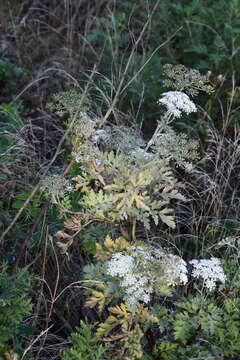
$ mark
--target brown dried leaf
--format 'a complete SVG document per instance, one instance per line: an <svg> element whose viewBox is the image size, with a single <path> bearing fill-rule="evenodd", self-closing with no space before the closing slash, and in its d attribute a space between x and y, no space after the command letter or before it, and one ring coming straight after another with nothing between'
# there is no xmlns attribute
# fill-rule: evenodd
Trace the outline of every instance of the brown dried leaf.
<svg viewBox="0 0 240 360"><path fill-rule="evenodd" d="M68 229L74 231L80 231L82 228L81 224L82 216L80 215L75 215L70 219L69 219L64 222L64 226Z"/></svg>

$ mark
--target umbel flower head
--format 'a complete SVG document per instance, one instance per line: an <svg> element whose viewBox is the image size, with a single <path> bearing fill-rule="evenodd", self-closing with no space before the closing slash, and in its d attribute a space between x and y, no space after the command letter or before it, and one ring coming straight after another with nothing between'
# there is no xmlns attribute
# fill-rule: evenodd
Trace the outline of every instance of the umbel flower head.
<svg viewBox="0 0 240 360"><path fill-rule="evenodd" d="M127 255L120 253L116 253L108 263L107 270L107 274L113 277L117 277L121 278L120 287L125 288L125 299L132 308L135 307L139 300L143 301L147 304L150 300L150 295L153 291L153 287L148 278L148 276L141 273L137 271L137 267L133 256Z"/></svg>
<svg viewBox="0 0 240 360"><path fill-rule="evenodd" d="M226 277L222 268L220 264L220 260L217 258L212 258L209 260L204 259L200 260L193 260L189 263L193 265L193 267L192 276L196 278L202 278L203 282L203 286L209 289L210 291L215 289L217 281L218 282L225 282Z"/></svg>
<svg viewBox="0 0 240 360"><path fill-rule="evenodd" d="M180 284L184 284L188 281L187 274L187 269L185 261L178 256L166 253L161 249L155 248L151 246L131 246L128 250L128 254L119 253L115 253L107 265L107 274L111 276L120 278L120 287L123 288L125 294L124 298L132 309L134 309L138 303L138 301L142 301L148 304L151 295L160 284L164 284L167 287L175 286Z"/></svg>
<svg viewBox="0 0 240 360"><path fill-rule="evenodd" d="M163 105L166 106L167 110L167 116L172 116L175 118L179 118L182 114L184 112L188 114L197 111L197 109L195 105L190 99L188 95L183 92L179 91L170 91L162 94L162 96L158 101L158 103Z"/></svg>
<svg viewBox="0 0 240 360"><path fill-rule="evenodd" d="M60 198L71 192L73 188L68 180L61 175L57 174L53 174L55 175L50 175L45 177L41 182L41 185L40 189L44 192L46 196L50 197L52 203L57 203L57 198Z"/></svg>

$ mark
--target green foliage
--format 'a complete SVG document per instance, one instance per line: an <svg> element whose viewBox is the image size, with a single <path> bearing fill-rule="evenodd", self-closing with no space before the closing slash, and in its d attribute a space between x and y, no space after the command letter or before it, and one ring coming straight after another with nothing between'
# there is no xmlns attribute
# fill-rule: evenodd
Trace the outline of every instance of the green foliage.
<svg viewBox="0 0 240 360"><path fill-rule="evenodd" d="M172 209L168 207L171 199L183 200L184 198L178 191L179 185L172 175L171 170L168 164L170 157L168 156L164 159L159 158L150 153L144 153L144 149L138 148L131 151L132 156L127 157L122 154L119 148L119 154L115 154L113 151L103 152L99 152L98 159L94 160L87 158L85 161L82 174L74 178L77 183L76 188L81 190L84 195L81 204L81 215L83 223L92 219L109 223L118 223L123 220L132 219L143 222L144 226L149 229L151 217L157 225L160 220L174 229L175 224L171 214ZM92 149L90 144L88 150L90 153Z"/></svg>
<svg viewBox="0 0 240 360"><path fill-rule="evenodd" d="M31 287L31 277L25 269L20 270L15 276L9 274L7 264L2 263L0 267L0 353L7 351L8 347L10 347L16 351L20 351L23 342L31 333L31 327L23 323L24 318L30 315L32 311L32 306L29 294Z"/></svg>
<svg viewBox="0 0 240 360"><path fill-rule="evenodd" d="M169 63L181 64L194 69L195 75L199 69L208 75L213 87L217 88L218 96L213 95L208 99L202 95L200 101L204 108L213 120L216 127L220 128L224 122L226 126L226 118L220 124L219 120L222 116L228 118L227 111L223 115L219 110L217 97L227 106L232 95L230 89L235 86L234 93L235 109L239 103L239 92L234 84L234 79L239 78L239 29L239 0L221 0L213 3L209 0L196 0L176 2L160 1L158 6L146 29L142 41L134 48L137 39L147 21L156 2L155 0L133 2L124 0L113 5L111 9L111 15L99 19L87 37L86 56L84 60L89 68L95 63L99 63L99 70L102 75L96 81L98 89L95 99L105 109L106 99L99 94L103 93L109 99L119 84L126 65L131 56L130 66L123 82L124 91L118 99L118 109L133 116L140 123L144 117L145 132L150 132L157 120L157 112L156 101L164 86L163 78L164 66ZM201 121L196 122L196 116L192 117L178 124L178 128L194 128L201 135L206 135L206 125ZM230 116L232 124L239 121L234 110ZM154 51L165 41L176 32L175 36L164 44L159 51ZM209 118L204 120L209 123Z"/></svg>
<svg viewBox="0 0 240 360"><path fill-rule="evenodd" d="M108 359L107 351L108 347L100 343L100 339L97 335L93 334L94 325L89 325L81 321L80 326L76 328L76 332L71 334L70 340L73 345L68 349L64 350L62 358L64 360L103 360Z"/></svg>
<svg viewBox="0 0 240 360"><path fill-rule="evenodd" d="M87 252L91 254L96 254L96 248L97 244L99 244L103 243L110 230L111 229L107 226L100 223L100 224L93 225L87 228L80 233L79 238L79 239L85 250Z"/></svg>
<svg viewBox="0 0 240 360"><path fill-rule="evenodd" d="M26 126L22 119L23 105L19 103L14 105L10 104L0 104L0 181L1 187L0 191L2 196L5 209L10 212L14 212L21 208L24 202L32 191L32 186L28 186L29 181L33 176L34 170L36 167L35 158L35 153L32 146L28 142L26 134ZM39 195L36 195L24 211L24 215L25 219L33 218L37 216L40 204ZM7 185L13 181L17 184L13 188ZM18 169L18 174L14 173L16 168ZM5 196L7 191L8 196Z"/></svg>
<svg viewBox="0 0 240 360"><path fill-rule="evenodd" d="M174 66L170 64L166 64L163 68L164 68L163 75L167 78L164 81L164 85L168 88L172 88L178 91L183 91L188 94L192 96L197 96L200 91L204 91L210 94L213 90L212 86L208 84L210 79L205 75L201 75L199 71L195 69L187 69L184 65L180 65Z"/></svg>
<svg viewBox="0 0 240 360"><path fill-rule="evenodd" d="M125 218L134 217L143 222L149 229L149 222L148 218L152 216L157 225L158 221L158 212L161 220L170 226L174 227L173 219L170 214L171 210L167 209L166 205L171 201L169 200L175 198L182 199L181 195L174 189L176 185L168 169L160 168L154 164L154 167L144 169L124 168L124 162L119 169L116 169L112 183L106 185L97 193L92 189L85 195L83 205L91 214L95 218L109 219L111 221L118 221ZM165 182L161 184L154 184L157 176ZM109 179L109 173L114 171L110 167L105 179ZM157 186L162 188L162 192L157 196Z"/></svg>
<svg viewBox="0 0 240 360"><path fill-rule="evenodd" d="M1 163L7 163L11 158L13 156L20 152L24 144L24 141L19 132L23 128L23 124L20 115L18 106L14 106L7 104L2 104L0 107L0 130L1 138L0 143Z"/></svg>
<svg viewBox="0 0 240 360"><path fill-rule="evenodd" d="M186 300L177 304L182 310L181 312L177 314L175 319L174 326L174 339L185 345L189 342L189 339L193 338L198 331L203 331L209 338L213 333L216 326L221 320L221 316L222 312L214 303L214 301L207 301L207 300L203 302L201 298L196 298L190 299Z"/></svg>
<svg viewBox="0 0 240 360"><path fill-rule="evenodd" d="M141 359L143 355L141 341L144 335L143 330L147 330L151 324L158 321L158 319L149 313L148 308L141 305L133 315L127 303L122 303L114 307L109 307L110 314L104 323L100 323L97 332L98 335L103 336L105 341L119 341L123 343L123 359L130 360ZM116 333L116 328L118 330Z"/></svg>
<svg viewBox="0 0 240 360"><path fill-rule="evenodd" d="M229 300L225 300L220 307L217 303L215 299L204 299L201 297L188 297L177 303L175 311L167 311L168 315L166 318L166 309L158 307L156 312L161 320L161 314L165 313L164 328L160 322L160 329L162 333L162 337L155 351L165 359L172 359L201 358L206 356L218 359L227 358L233 358L240 352L239 341L240 331L238 326L239 316L239 299Z"/></svg>
<svg viewBox="0 0 240 360"><path fill-rule="evenodd" d="M81 109L83 111L87 111L89 107L88 102L85 98L83 104L82 101L82 91L80 90L71 90L69 91L64 91L54 95L53 98L54 102L48 104L48 108L51 110L55 111L59 116L67 115L70 117L74 116L79 109L80 102L81 104L82 102Z"/></svg>
<svg viewBox="0 0 240 360"><path fill-rule="evenodd" d="M191 170L192 166L191 163L198 158L198 142L195 140L189 139L186 134L182 133L177 134L171 127L165 126L163 129L161 134L156 138L155 143L152 150L156 153L159 158L165 158L173 160L178 166L184 168L188 171Z"/></svg>
<svg viewBox="0 0 240 360"><path fill-rule="evenodd" d="M139 307L133 315L132 311L131 311L127 302L118 305L114 307L109 307L109 311L111 314L104 323L100 323L97 332L100 336L107 336L113 330L120 325L123 332L124 333L131 329L135 322L145 324L145 325L156 322L159 320L148 312L148 308L141 305Z"/></svg>
<svg viewBox="0 0 240 360"><path fill-rule="evenodd" d="M119 252L120 252L127 249L130 245L131 244L122 237L120 237L114 240L108 235L108 237L107 235L103 244L97 242L96 245L96 252L95 256L98 260L103 261L105 261L111 258L114 253Z"/></svg>
<svg viewBox="0 0 240 360"><path fill-rule="evenodd" d="M232 61L238 61L233 57L229 57L232 45L231 42L233 40L238 41L236 35L238 31L239 23L238 19L239 15L238 1L231 0L227 3L223 0L214 4L210 7L210 1L197 0L193 0L189 2L182 2L177 4L173 3L164 3L161 8L165 10L160 23L167 25L166 31L170 32L173 22L167 23L171 15L174 15L176 20L175 27L184 23L184 30L176 36L181 42L175 51L174 55L177 59L181 56L187 66L198 65L197 67L203 69L211 68L220 69L220 67L232 64ZM178 48L182 49L181 53L177 55Z"/></svg>
<svg viewBox="0 0 240 360"><path fill-rule="evenodd" d="M1 58L0 61L0 84L1 90L0 103L5 102L11 99L12 99L13 95L17 93L18 90L19 92L19 82L24 75L22 69L5 58Z"/></svg>

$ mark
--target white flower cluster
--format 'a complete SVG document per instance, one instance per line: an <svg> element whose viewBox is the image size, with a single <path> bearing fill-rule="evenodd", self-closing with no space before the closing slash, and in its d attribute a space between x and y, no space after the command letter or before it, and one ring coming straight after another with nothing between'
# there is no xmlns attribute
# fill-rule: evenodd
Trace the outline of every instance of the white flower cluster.
<svg viewBox="0 0 240 360"><path fill-rule="evenodd" d="M151 268L150 264L155 265L153 266L159 265L163 269L162 280L169 286L173 286L177 285L181 283L186 284L188 280L187 275L187 271L186 262L178 256L171 254L166 253L161 249L154 248L154 247L133 246L130 248L136 262L138 262L139 266L143 266L147 268L146 269ZM153 274L150 269L150 273L149 276L153 278Z"/></svg>
<svg viewBox="0 0 240 360"><path fill-rule="evenodd" d="M114 277L118 277L122 278L120 285L121 287L125 288L125 299L132 308L137 304L139 300L143 301L147 304L150 300L150 295L153 291L152 285L150 283L149 277L138 272L136 268L136 264L133 257L129 255L124 255L120 253L116 253L108 263L107 271L108 275Z"/></svg>
<svg viewBox="0 0 240 360"><path fill-rule="evenodd" d="M96 124L86 112L80 112L79 115L78 120L75 125L73 129L73 133L74 132L76 136L82 136L86 139L87 139L95 132L95 128Z"/></svg>
<svg viewBox="0 0 240 360"><path fill-rule="evenodd" d="M135 308L139 301L149 303L151 294L155 291L157 284L162 283L170 287L188 283L188 272L186 262L178 256L164 252L163 250L150 246L132 246L128 248L128 254L116 253L112 256L111 260L107 262L107 274L120 280L120 287L124 289L125 294L124 298L132 308ZM220 264L220 260L216 258L212 258L209 260L204 259L200 260L193 260L189 262L193 267L191 275L195 278L203 280L203 286L211 290L215 289L217 281L224 282L226 277Z"/></svg>
<svg viewBox="0 0 240 360"><path fill-rule="evenodd" d="M130 255L126 255L119 253L114 254L112 258L107 265L107 274L113 277L118 277L121 279L120 286L124 288L126 294L124 298L133 309L140 300L146 303L150 302L150 296L154 291L154 286L158 279L154 273L154 269L160 268L162 273L161 280L169 286L174 286L181 283L185 284L187 281L187 269L185 261L179 257L171 254L164 253L161 249L157 249L149 246L133 246L128 249Z"/></svg>
<svg viewBox="0 0 240 360"><path fill-rule="evenodd" d="M47 176L41 181L40 189L46 194L46 196L50 196L52 204L57 204L58 202L58 198L61 198L73 191L73 187L67 179L63 176L59 174L55 174Z"/></svg>
<svg viewBox="0 0 240 360"><path fill-rule="evenodd" d="M184 260L177 256L170 254L165 258L165 263L166 267L164 275L164 279L165 279L168 286L174 286L180 284L178 283L186 284L188 280L186 263Z"/></svg>
<svg viewBox="0 0 240 360"><path fill-rule="evenodd" d="M226 278L226 277L222 268L220 264L220 260L216 258L212 258L209 260L204 259L200 260L193 260L189 263L193 265L193 267L192 276L196 278L202 278L203 280L203 285L211 291L211 290L215 289L217 281L224 282L225 282Z"/></svg>
<svg viewBox="0 0 240 360"><path fill-rule="evenodd" d="M188 95L183 92L179 91L170 91L162 94L162 98L158 99L158 103L166 106L167 110L167 115L171 115L175 118L179 118L181 116L182 112L184 112L188 114L192 112L196 112L197 110L196 106L195 105L190 99Z"/></svg>

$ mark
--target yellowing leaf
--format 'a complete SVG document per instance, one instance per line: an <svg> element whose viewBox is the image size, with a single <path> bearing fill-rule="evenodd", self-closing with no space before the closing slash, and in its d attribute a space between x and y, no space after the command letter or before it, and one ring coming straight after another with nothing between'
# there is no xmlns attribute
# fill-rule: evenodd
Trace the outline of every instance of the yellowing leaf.
<svg viewBox="0 0 240 360"><path fill-rule="evenodd" d="M175 229L176 226L174 220L173 216L169 215L170 216L161 214L159 215L162 221L167 225L173 229Z"/></svg>
<svg viewBox="0 0 240 360"><path fill-rule="evenodd" d="M106 238L105 237L104 245L108 248L110 248L114 246L114 242L108 234Z"/></svg>

